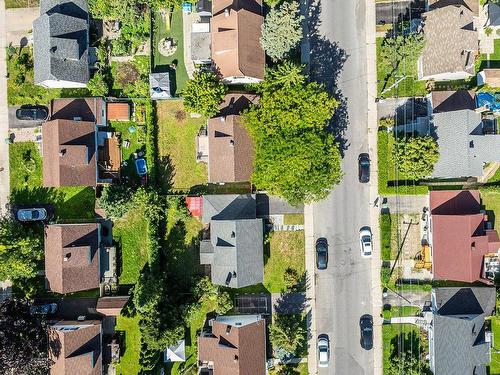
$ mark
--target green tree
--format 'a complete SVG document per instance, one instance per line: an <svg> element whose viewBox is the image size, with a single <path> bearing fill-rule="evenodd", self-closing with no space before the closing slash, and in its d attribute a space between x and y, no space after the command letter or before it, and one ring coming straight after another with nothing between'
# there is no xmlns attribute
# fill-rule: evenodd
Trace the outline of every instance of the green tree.
<svg viewBox="0 0 500 375"><path fill-rule="evenodd" d="M208 277L202 277L198 282L194 288L193 293L197 299L202 300L208 300L216 302L215 310L218 314L223 315L229 311L233 309L233 302L228 292L222 291L221 287L212 283Z"/></svg>
<svg viewBox="0 0 500 375"><path fill-rule="evenodd" d="M276 314L274 320L273 324L270 325L269 330L269 334L270 340L275 349L281 349L288 353L295 354L297 350L301 347L306 339L306 331L303 327L300 319L293 315Z"/></svg>
<svg viewBox="0 0 500 375"><path fill-rule="evenodd" d="M429 136L419 136L415 137L405 137L397 141L395 145L395 159L398 170L407 178L417 180L431 175L434 169L434 164L439 160L439 148L437 143L433 137Z"/></svg>
<svg viewBox="0 0 500 375"><path fill-rule="evenodd" d="M109 89L108 85L105 79L103 74L99 71L98 72L97 70L87 84L87 87L90 92L91 96L99 96L99 97L108 95Z"/></svg>
<svg viewBox="0 0 500 375"><path fill-rule="evenodd" d="M32 278L36 276L38 268L38 262L43 259L44 253L42 245L42 239L38 236L30 229L24 227L18 222L13 219L7 218L0 218L0 280L4 280L8 279L13 281Z"/></svg>
<svg viewBox="0 0 500 375"><path fill-rule="evenodd" d="M284 58L292 49L296 47L302 38L302 28L301 23L304 17L299 14L299 2L291 0L276 7L272 7L265 19L262 29L262 33L260 41L262 47L269 56L274 60L279 60Z"/></svg>
<svg viewBox="0 0 500 375"><path fill-rule="evenodd" d="M398 375L402 374L409 375L429 375L433 373L431 373L427 362L420 359L414 355L410 353L402 353L398 356L395 356L389 361L387 375Z"/></svg>
<svg viewBox="0 0 500 375"><path fill-rule="evenodd" d="M100 207L105 210L107 217L114 218L121 218L128 210L130 206L131 200L133 196L133 192L131 188L123 184L111 184L105 186L98 201Z"/></svg>
<svg viewBox="0 0 500 375"><path fill-rule="evenodd" d="M196 73L195 71L193 79L188 82L183 93L184 103L186 107L189 111L196 112L208 117L212 117L218 112L218 108L222 101L227 91L227 89L213 72L201 71Z"/></svg>
<svg viewBox="0 0 500 375"><path fill-rule="evenodd" d="M342 174L340 166L340 152L332 134L325 129L339 103L327 93L322 86L314 82L306 83L306 79L285 79L279 76L279 66L276 70L269 72L261 89L260 105L251 107L244 115L244 120L255 145L254 173L251 181L260 189L267 190L270 194L282 197L292 204L307 203L325 198L332 187L340 181ZM295 71L291 77L297 76Z"/></svg>

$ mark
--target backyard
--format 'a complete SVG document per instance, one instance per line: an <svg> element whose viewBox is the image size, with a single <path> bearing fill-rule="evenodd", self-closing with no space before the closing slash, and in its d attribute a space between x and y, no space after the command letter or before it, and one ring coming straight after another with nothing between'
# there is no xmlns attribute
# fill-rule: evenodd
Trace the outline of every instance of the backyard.
<svg viewBox="0 0 500 375"><path fill-rule="evenodd" d="M183 30L182 11L180 7L176 7L171 15L170 23L165 19L169 15L163 16L160 12L156 12L154 16L154 35L153 39L154 47L153 46L154 55L153 72L170 72L171 92L172 96L178 96L184 89L188 80L188 76L186 70L184 62ZM174 53L170 56L163 56L158 50L159 42L166 38L171 38L176 49Z"/></svg>
<svg viewBox="0 0 500 375"><path fill-rule="evenodd" d="M491 330L493 334L493 343L491 352L490 375L500 375L500 319L496 316L491 317Z"/></svg>
<svg viewBox="0 0 500 375"><path fill-rule="evenodd" d="M115 330L119 333L123 332L124 336L125 347L119 362L116 367L116 373L119 375L137 375L140 371L139 359L141 344L141 334L139 328L139 324L140 318L138 314L132 317L126 317L120 314L117 318Z"/></svg>

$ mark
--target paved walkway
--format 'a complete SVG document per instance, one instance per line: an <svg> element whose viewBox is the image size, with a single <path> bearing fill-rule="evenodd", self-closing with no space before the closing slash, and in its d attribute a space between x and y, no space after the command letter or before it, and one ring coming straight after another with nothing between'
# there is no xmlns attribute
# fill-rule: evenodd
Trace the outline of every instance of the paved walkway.
<svg viewBox="0 0 500 375"><path fill-rule="evenodd" d="M191 38L192 24L197 16L193 13L187 14L183 12L183 34L184 56L184 62L187 74L190 79L192 80L195 69L193 62L191 58Z"/></svg>
<svg viewBox="0 0 500 375"><path fill-rule="evenodd" d="M431 300L431 293L423 291L402 291L397 293L389 289L387 291L387 296L383 300L384 304L387 304L393 306L414 306L422 308L426 302Z"/></svg>
<svg viewBox="0 0 500 375"><path fill-rule="evenodd" d="M7 212L7 206L10 192L9 167L9 146L5 142L5 140L8 136L9 132L7 94L7 78L6 55L7 40L6 39L6 23L5 2L4 0L0 0L0 214L5 215Z"/></svg>
<svg viewBox="0 0 500 375"><path fill-rule="evenodd" d="M425 195L400 195L398 200L395 196L386 197L387 201L387 205L391 214L399 213L414 214L421 214L424 207L429 207L428 197Z"/></svg>
<svg viewBox="0 0 500 375"><path fill-rule="evenodd" d="M38 7L34 7L30 8L18 8L8 9L5 11L6 19L6 36L7 44L11 43L14 46L20 46L22 41L31 43L30 38L31 31L33 27L32 24L35 19L39 17L40 11ZM27 38L24 41L23 38Z"/></svg>

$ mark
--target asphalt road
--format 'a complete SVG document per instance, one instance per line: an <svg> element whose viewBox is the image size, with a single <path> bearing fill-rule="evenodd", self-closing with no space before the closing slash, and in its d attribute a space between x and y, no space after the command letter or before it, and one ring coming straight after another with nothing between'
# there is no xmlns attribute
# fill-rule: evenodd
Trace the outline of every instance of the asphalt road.
<svg viewBox="0 0 500 375"><path fill-rule="evenodd" d="M425 12L425 0L405 0L401 1L394 2L394 11L392 2L376 3L376 20L377 24L389 23L389 24L399 20L409 20L411 15L411 18L418 18L421 13Z"/></svg>
<svg viewBox="0 0 500 375"><path fill-rule="evenodd" d="M316 328L318 334L328 334L331 344L331 359L329 368L319 368L319 374L353 375L364 374L373 374L373 351L361 349L359 321L361 315L372 313L371 286L371 261L360 257L359 228L370 225L368 184L359 184L357 174L357 161L359 153L368 152L368 134L367 119L368 105L367 90L365 0L329 0L323 1L318 11L318 37L311 37L311 76L324 83L342 103L332 124L344 144L343 168L345 175L342 182L327 199L314 205L314 226L315 238L326 237L329 244L329 265L327 270L316 272Z"/></svg>

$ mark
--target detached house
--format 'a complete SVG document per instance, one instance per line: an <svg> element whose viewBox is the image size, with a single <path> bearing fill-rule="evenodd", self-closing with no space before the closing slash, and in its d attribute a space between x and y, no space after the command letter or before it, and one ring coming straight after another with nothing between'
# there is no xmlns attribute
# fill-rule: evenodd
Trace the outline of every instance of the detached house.
<svg viewBox="0 0 500 375"><path fill-rule="evenodd" d="M256 206L255 195L203 195L203 208L202 221L206 226L200 246L200 263L210 267L211 280L215 284L235 288L239 288L263 282L264 271L263 252L263 220L256 218Z"/></svg>
<svg viewBox="0 0 500 375"><path fill-rule="evenodd" d="M40 0L40 17L33 22L34 68L34 75L35 83L47 88L84 88L89 80L89 17L87 0Z"/></svg>
<svg viewBox="0 0 500 375"><path fill-rule="evenodd" d="M448 80L463 79L474 76L475 72L474 64L479 47L478 33L475 25L477 13L469 7L469 1L450 1L441 0L432 2L431 11L422 14L423 31L425 40L425 45L421 56L418 61L418 80L434 80L439 81Z"/></svg>
<svg viewBox="0 0 500 375"><path fill-rule="evenodd" d="M493 229L485 212L481 210L481 203L479 191L430 191L430 207L432 263L433 279L438 280L448 280L472 283L478 281L492 285L495 275L499 270L498 254L500 246L500 241L497 231Z"/></svg>
<svg viewBox="0 0 500 375"><path fill-rule="evenodd" d="M199 374L234 375L264 375L267 373L266 368L266 326L265 319L259 315L238 315L236 316L219 316L211 322L198 338L198 356Z"/></svg>
<svg viewBox="0 0 500 375"><path fill-rule="evenodd" d="M102 327L99 321L60 321L49 326L48 330L49 350L49 358L52 362L50 369L50 375L65 375L69 374L80 375L99 375L103 374L102 353Z"/></svg>
<svg viewBox="0 0 500 375"><path fill-rule="evenodd" d="M436 288L432 290L431 300L432 321L429 331L429 350L430 368L435 375L451 375L464 374L487 375L486 367L490 362L491 336L486 327L485 318L494 314L496 295L495 287L475 287L473 288Z"/></svg>
<svg viewBox="0 0 500 375"><path fill-rule="evenodd" d="M265 55L260 43L261 29L264 20L261 0L212 0L212 37L211 46L212 60L215 70L226 84L239 84L256 83L264 79Z"/></svg>

